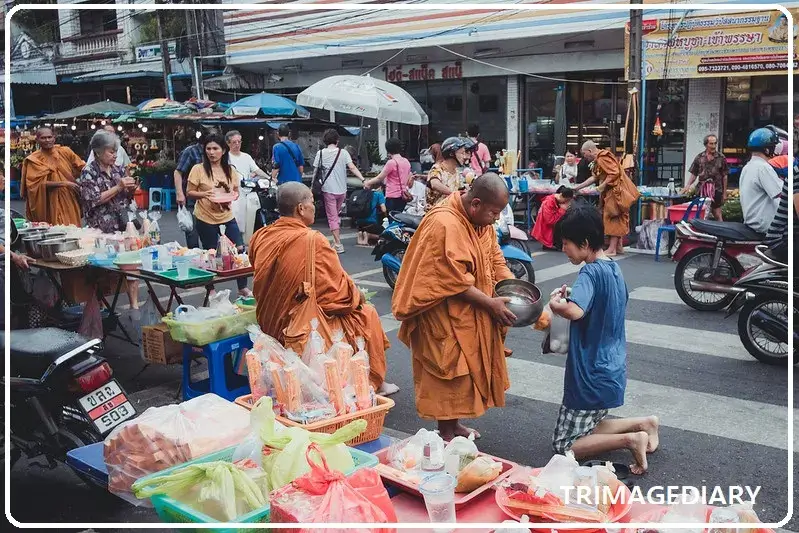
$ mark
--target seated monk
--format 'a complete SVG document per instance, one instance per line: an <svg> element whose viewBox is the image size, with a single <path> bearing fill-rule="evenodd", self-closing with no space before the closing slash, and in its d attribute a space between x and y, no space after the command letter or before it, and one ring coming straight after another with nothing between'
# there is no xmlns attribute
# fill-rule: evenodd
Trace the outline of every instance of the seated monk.
<svg viewBox="0 0 799 533"><path fill-rule="evenodd" d="M80 227L82 218L78 195L79 188L76 181L85 165L84 161L68 147L55 144L55 138L52 129L45 127L37 129L36 136L39 149L24 159L19 193L26 201L26 216L30 221L45 222L55 225L74 225Z"/></svg>
<svg viewBox="0 0 799 533"><path fill-rule="evenodd" d="M322 234L309 228L315 220L315 207L312 191L300 182L287 182L278 188L278 206L281 217L274 223L256 232L249 245L249 257L254 269L254 295L258 304L256 313L261 330L301 355L311 330L310 319L320 318L318 331L330 347L333 331L342 330L348 342L357 350L356 339L363 336L370 363L370 380L377 394L389 395L399 391L397 386L384 381L386 370L386 352L389 342L384 332L376 309L364 301L362 293L342 267L337 254Z"/></svg>
<svg viewBox="0 0 799 533"><path fill-rule="evenodd" d="M499 218L509 199L507 185L497 174L487 173L475 180L469 193L456 192L428 212L414 235L404 256L393 298L392 312L402 324L398 338L411 349L417 413L420 417L437 421L440 435L447 440L477 432L460 424L458 419L480 417L488 408L505 406L505 391L509 387L504 340L507 329L516 318L505 304L510 299L493 297L496 282L513 277L504 260L493 225Z"/></svg>

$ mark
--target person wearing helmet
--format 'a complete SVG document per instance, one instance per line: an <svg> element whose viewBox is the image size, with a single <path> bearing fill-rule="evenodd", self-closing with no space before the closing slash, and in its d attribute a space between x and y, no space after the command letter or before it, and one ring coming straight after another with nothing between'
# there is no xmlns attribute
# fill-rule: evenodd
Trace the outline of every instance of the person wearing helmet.
<svg viewBox="0 0 799 533"><path fill-rule="evenodd" d="M473 151L477 146L471 139L459 137L449 137L441 145L441 161L434 164L428 173L428 186L426 202L428 211L441 202L453 192L467 188L459 168L469 163Z"/></svg>
<svg viewBox="0 0 799 533"><path fill-rule="evenodd" d="M751 152L751 160L743 167L740 178L740 199L745 224L758 233L766 234L776 214L783 183L775 170L769 163L769 159L774 156L776 148L780 142L777 132L771 128L759 128L751 133L746 146Z"/></svg>

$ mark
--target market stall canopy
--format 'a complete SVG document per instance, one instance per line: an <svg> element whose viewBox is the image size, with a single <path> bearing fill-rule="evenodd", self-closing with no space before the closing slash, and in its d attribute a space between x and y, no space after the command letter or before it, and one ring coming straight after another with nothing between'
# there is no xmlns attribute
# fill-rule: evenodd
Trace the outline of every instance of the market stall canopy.
<svg viewBox="0 0 799 533"><path fill-rule="evenodd" d="M341 75L326 78L314 84L298 95L297 103L305 106L364 117L414 125L424 125L429 123L428 116L411 95L401 88L390 83L367 76Z"/></svg>
<svg viewBox="0 0 799 533"><path fill-rule="evenodd" d="M311 113L308 110L289 99L279 95L262 92L258 94L248 96L233 103L228 110L227 113L238 116L292 117L309 118Z"/></svg>
<svg viewBox="0 0 799 533"><path fill-rule="evenodd" d="M184 106L180 103L166 98L156 98L147 100L139 104L136 108L139 111L145 111L157 109L163 109Z"/></svg>
<svg viewBox="0 0 799 533"><path fill-rule="evenodd" d="M107 101L81 106L62 112L44 116L39 120L64 120L78 118L103 117L115 117L125 113L135 111L136 107L108 100Z"/></svg>

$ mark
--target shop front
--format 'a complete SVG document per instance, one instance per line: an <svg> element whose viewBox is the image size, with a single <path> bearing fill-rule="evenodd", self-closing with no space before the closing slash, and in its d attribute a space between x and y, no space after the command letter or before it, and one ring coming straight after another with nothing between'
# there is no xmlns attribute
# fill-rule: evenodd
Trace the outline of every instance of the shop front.
<svg viewBox="0 0 799 533"><path fill-rule="evenodd" d="M663 185L672 177L678 184L689 177L688 169L693 158L704 149L703 140L709 133L718 136L721 149L730 166L730 185L736 188L741 167L747 162L746 140L755 128L771 125L787 130L791 123L788 110L789 98L797 99L788 92L788 52L787 17L779 11L764 11L755 13L727 13L720 15L687 16L677 28L680 17L644 20L644 63L646 75L646 108L645 123L646 143L645 184ZM625 58L629 49L629 32L625 32ZM790 9L795 21L799 15L799 9ZM798 31L794 28L794 50ZM793 68L799 66L795 58Z"/></svg>

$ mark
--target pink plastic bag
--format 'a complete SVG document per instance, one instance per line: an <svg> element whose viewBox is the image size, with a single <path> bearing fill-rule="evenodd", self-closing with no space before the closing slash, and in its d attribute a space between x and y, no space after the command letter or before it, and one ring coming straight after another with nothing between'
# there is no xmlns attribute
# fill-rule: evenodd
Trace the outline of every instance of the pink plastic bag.
<svg viewBox="0 0 799 533"><path fill-rule="evenodd" d="M357 472L348 478L339 472L329 469L319 447L313 443L305 452L311 471L270 495L271 519L272 523L375 523L386 524L397 521L388 493L379 481L379 475L372 468ZM359 533L392 533L397 530L390 528L370 529L365 527L354 530ZM313 533L314 528L296 528L282 531L291 531L295 533ZM353 530L342 528L326 530L331 532L340 533ZM315 463L311 456L313 454L321 459L321 465Z"/></svg>
<svg viewBox="0 0 799 533"><path fill-rule="evenodd" d="M90 339L102 339L104 336L102 318L99 303L95 297L92 297L86 304L78 333L83 336Z"/></svg>

